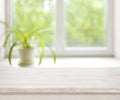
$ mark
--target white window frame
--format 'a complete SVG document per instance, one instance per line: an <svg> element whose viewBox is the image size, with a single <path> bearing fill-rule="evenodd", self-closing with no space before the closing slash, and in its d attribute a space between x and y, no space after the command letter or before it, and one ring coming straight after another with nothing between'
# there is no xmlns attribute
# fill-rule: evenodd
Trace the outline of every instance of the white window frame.
<svg viewBox="0 0 120 100"><path fill-rule="evenodd" d="M56 37L57 53L60 56L113 56L113 41L114 27L113 14L114 16L113 8L114 0L106 0L106 4L107 8L106 6L107 26L107 44L105 48L101 48L97 47L99 48L95 47L96 48L90 47L85 48L69 49L65 48L65 21L64 21L66 16L65 15L65 9L66 5L65 4L65 0L56 0L56 31L57 29L56 34L57 32Z"/></svg>
<svg viewBox="0 0 120 100"><path fill-rule="evenodd" d="M66 5L65 4L65 0L56 0L56 9L55 11L56 15L55 19L56 21L56 33L55 31L56 35L55 35L56 40L55 44L56 52L57 56L73 56L71 57L76 56L80 57L83 56L113 56L113 52L114 51L113 49L114 45L113 42L114 44L113 40L114 32L114 22L113 18L114 14L114 0L106 0L107 9L106 12L107 20L106 18L107 22L107 46L104 48L100 48L94 47L96 48L91 47L85 48L70 49L64 48L65 46L65 21L64 21L66 16L65 15L65 9ZM8 23L12 23L12 21L10 20L12 17L12 0L6 0L6 5L7 7L6 14L8 17L7 16L7 21Z"/></svg>

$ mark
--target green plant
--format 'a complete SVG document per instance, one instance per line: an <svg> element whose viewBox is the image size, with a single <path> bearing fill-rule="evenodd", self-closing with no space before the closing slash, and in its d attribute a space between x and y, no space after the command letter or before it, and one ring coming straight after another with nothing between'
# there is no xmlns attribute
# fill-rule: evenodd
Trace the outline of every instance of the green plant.
<svg viewBox="0 0 120 100"><path fill-rule="evenodd" d="M51 53L52 53L52 56L55 64L56 60L56 56L54 52L51 48L49 44L45 41L47 41L47 38L46 39L41 36L44 36L40 34L44 33L45 35L45 33L50 31L50 29L42 29L38 26L33 28L34 29L30 29L30 30L25 32L20 29L13 27L11 27L8 23L1 21L0 22L0 23L6 26L6 30L7 29L5 38L4 42L3 47L6 47L8 43L10 46L9 45L8 59L10 64L12 64L11 61L12 56L12 52L14 48L14 47L19 46L21 48L33 48L35 46L42 48L41 49L39 64L43 63L42 62L42 60L45 54L45 46L48 46ZM47 35L45 36L47 37Z"/></svg>

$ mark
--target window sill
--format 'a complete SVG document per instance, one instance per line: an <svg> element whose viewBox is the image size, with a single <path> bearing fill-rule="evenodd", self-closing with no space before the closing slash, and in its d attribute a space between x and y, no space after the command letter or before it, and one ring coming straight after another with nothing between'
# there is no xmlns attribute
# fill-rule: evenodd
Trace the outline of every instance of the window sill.
<svg viewBox="0 0 120 100"><path fill-rule="evenodd" d="M120 84L119 86L120 80L120 63L117 59L111 58L58 58L57 63L55 66L52 62L52 60L46 59L44 60L43 65L35 68L24 68L13 66L9 66L6 64L6 60L1 61L0 64L0 90L0 94L120 94ZM16 62L16 59L12 60ZM48 61L47 64L44 62Z"/></svg>
<svg viewBox="0 0 120 100"><path fill-rule="evenodd" d="M35 62L35 64L31 66L26 67L29 68L27 67L32 68L40 68L44 69L45 68L111 68L120 67L120 60L117 59L113 57L73 57L69 58L71 57L65 58L67 57L63 58L65 57L61 58L57 58L57 60L56 64L53 63L53 59L51 58L45 58L40 66L38 64L38 60L40 59L36 59ZM1 60L0 63L1 68L22 68L19 66L18 65L19 60L15 58L13 59L12 60L12 65L9 65L8 60L6 59Z"/></svg>

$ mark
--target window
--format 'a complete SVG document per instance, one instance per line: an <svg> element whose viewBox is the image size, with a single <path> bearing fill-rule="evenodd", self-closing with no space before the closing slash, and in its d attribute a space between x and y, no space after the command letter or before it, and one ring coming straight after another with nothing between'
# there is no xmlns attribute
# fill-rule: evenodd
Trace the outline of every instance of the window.
<svg viewBox="0 0 120 100"><path fill-rule="evenodd" d="M67 17L66 24L66 45L69 47L102 47L106 46L106 20L105 9L106 11L105 4L105 0L73 0L66 0L66 7L67 5L66 13Z"/></svg>
<svg viewBox="0 0 120 100"><path fill-rule="evenodd" d="M113 28L112 26L113 22L112 18L113 12L112 8L113 10L112 0L26 0L11 0L11 4L10 2L8 3L12 5L11 13L12 11L10 20L13 25L20 28L22 30L28 31L24 29L23 24L25 27L26 23L29 23L28 29L34 27L32 26L38 25L42 28L50 27L52 29L51 33L47 34L48 36L49 44L50 42L53 47L54 45L57 55L62 56L111 56L112 54L112 45L113 47L112 40Z"/></svg>
<svg viewBox="0 0 120 100"><path fill-rule="evenodd" d="M54 11L54 1L52 0L28 0L26 3L26 0L13 0L13 6L14 4L13 12L12 21L14 26L18 28L24 32L26 32L33 28L38 26L38 27L42 29L47 28L51 28L52 32L49 32L49 34L44 34L42 35L46 35L48 36L44 36L48 38L47 40L49 40L50 44L53 45L55 44L54 40L54 33L53 35L55 28ZM51 39L52 37L53 39Z"/></svg>

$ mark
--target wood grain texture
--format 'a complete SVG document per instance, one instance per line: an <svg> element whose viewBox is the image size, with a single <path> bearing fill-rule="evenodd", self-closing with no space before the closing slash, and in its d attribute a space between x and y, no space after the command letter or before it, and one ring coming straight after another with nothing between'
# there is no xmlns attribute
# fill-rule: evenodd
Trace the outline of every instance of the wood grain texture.
<svg viewBox="0 0 120 100"><path fill-rule="evenodd" d="M116 96L110 95L0 95L0 100L120 100L120 95L114 95Z"/></svg>
<svg viewBox="0 0 120 100"><path fill-rule="evenodd" d="M21 94L92 94L120 94L120 68L75 68L77 69L73 68L54 68L50 69L32 68L1 68L0 71L0 94L16 94L14 93Z"/></svg>

